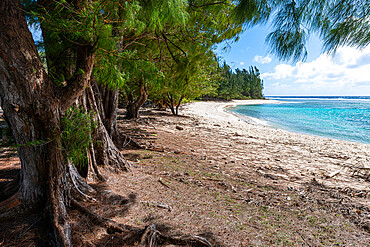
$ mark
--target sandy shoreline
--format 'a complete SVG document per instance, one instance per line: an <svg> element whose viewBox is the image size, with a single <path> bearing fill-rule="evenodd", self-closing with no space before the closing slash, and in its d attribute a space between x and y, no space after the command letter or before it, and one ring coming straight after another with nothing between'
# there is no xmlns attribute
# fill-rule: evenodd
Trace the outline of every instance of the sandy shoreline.
<svg viewBox="0 0 370 247"><path fill-rule="evenodd" d="M291 176L295 176L302 177L303 181L307 182L307 179L316 179L328 186L343 187L349 187L354 189L370 191L370 184L369 180L370 170L370 145L326 138L296 133L270 127L253 124L243 121L237 116L225 110L225 108L238 105L255 104L279 103L279 101L267 100L243 100L245 101L219 102L197 102L191 103L185 106L183 111L184 115L191 115L195 117L201 118L211 126L218 125L226 131L235 131L237 136L253 138L258 138L267 149L259 151L260 158L271 158L271 156L279 156L279 162L268 162L272 166L280 167L289 172ZM336 172L339 173L335 175L335 179L326 179L325 177ZM354 173L359 173L359 179L351 179ZM314 176L307 176L307 174L314 174ZM370 206L370 201L366 203Z"/></svg>
<svg viewBox="0 0 370 247"><path fill-rule="evenodd" d="M185 105L181 110L179 117L171 116L169 112L147 111L148 117L137 123L137 127L143 130L143 145L152 147L163 152L153 154L153 159L142 160L138 163L140 172L155 168L131 189L142 191L140 197L163 202L172 206L174 210L163 217L190 232L194 230L194 226L209 230L225 242L226 246L282 246L278 239L289 237L289 245L298 246L331 246L340 241L345 246L353 246L355 242L360 246L369 246L370 213L370 156L370 145L335 140L290 132L249 123L226 111L225 107L243 104L271 103L274 101L235 101L233 102L197 102ZM159 177L166 180L170 188L153 187ZM151 191L146 192L141 188L146 182ZM321 229L330 229L330 233L321 234ZM353 222L357 227L348 228ZM364 229L364 235L356 235ZM334 239L328 241L324 235ZM132 176L124 176L125 181ZM135 183L139 177L133 176ZM146 210L140 207L137 212ZM302 240L303 234L308 243ZM266 215L269 220L264 222ZM163 193L156 194L164 189Z"/></svg>
<svg viewBox="0 0 370 247"><path fill-rule="evenodd" d="M239 121L241 117L236 115L226 111L227 108L232 107L239 105L245 105L268 104L277 104L281 101L273 100L234 100L229 102L215 102L211 101L201 102L196 102L189 104L184 107L186 113L194 114L194 115L211 118L215 120L219 120L223 121L228 120Z"/></svg>

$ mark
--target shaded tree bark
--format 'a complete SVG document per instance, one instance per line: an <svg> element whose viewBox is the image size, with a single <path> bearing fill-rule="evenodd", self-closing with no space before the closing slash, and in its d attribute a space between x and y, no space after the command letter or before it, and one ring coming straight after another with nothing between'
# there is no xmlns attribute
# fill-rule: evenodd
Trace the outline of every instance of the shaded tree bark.
<svg viewBox="0 0 370 247"><path fill-rule="evenodd" d="M184 99L184 96L181 96L179 100L178 99L177 103L173 96L169 93L167 95L166 104L170 109L173 115L178 116L179 108L181 104L183 99Z"/></svg>
<svg viewBox="0 0 370 247"><path fill-rule="evenodd" d="M91 84L92 84L91 88L92 90L87 98L91 98L94 106L91 110L97 114L99 114L99 119L96 119L96 121L101 121L106 131L110 138L113 142L116 147L114 147L111 145L106 145L109 150L113 150L118 148L123 148L127 146L132 146L132 147L141 149L143 148L140 144L135 141L130 137L123 134L118 128L117 120L118 110L118 104L119 90L107 87L103 91L104 86L101 87L97 85L96 81L92 79ZM95 155L102 158L101 153L105 153L102 151ZM110 162L102 162L99 159L99 164L107 164ZM127 163L125 166L125 170L129 170ZM121 165L116 164L112 167L120 167ZM121 161L116 163L122 163ZM104 138L107 140L109 138ZM106 136L106 134L103 135Z"/></svg>
<svg viewBox="0 0 370 247"><path fill-rule="evenodd" d="M113 89L108 87L109 86L102 86L100 87L102 99L102 113L104 114L101 114L104 125L108 133L111 137L113 140L120 137L120 133L117 126L117 122L118 102L119 91L117 88Z"/></svg>
<svg viewBox="0 0 370 247"><path fill-rule="evenodd" d="M126 116L127 119L131 119L138 118L139 114L139 110L142 105L144 105L145 101L146 101L148 96L146 86L145 88L144 82L141 82L140 88L139 91L139 96L135 101L134 98L132 91L131 90L128 96L128 104L126 108L127 109Z"/></svg>
<svg viewBox="0 0 370 247"><path fill-rule="evenodd" d="M44 208L49 222L53 225L52 233L56 245L71 246L69 218L66 208L69 200L70 191L75 187L67 165L68 161L61 147L61 116L83 93L90 78L95 59L92 46L79 46L76 53L76 68L81 69L85 72L73 76L66 87L59 87L51 80L43 67L20 5L19 1L13 0L5 0L0 2L0 102L11 128L13 135L18 146L18 152L21 163L21 171L19 189L17 193L0 204L0 217L10 217L34 208Z"/></svg>
<svg viewBox="0 0 370 247"><path fill-rule="evenodd" d="M93 134L93 139L95 144L93 150L94 148L94 153L90 155L95 155L96 162L97 164L114 169L114 170L121 169L128 171L130 166L113 142L113 141L104 125L100 115L98 105L100 101L95 99L100 96L95 94L92 86L86 89L86 95L88 103L88 109L95 112L95 116L94 120L97 126Z"/></svg>

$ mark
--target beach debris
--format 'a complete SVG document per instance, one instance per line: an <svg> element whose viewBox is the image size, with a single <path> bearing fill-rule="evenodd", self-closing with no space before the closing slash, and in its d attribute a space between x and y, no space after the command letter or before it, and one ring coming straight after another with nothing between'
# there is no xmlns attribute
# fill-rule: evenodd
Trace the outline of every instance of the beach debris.
<svg viewBox="0 0 370 247"><path fill-rule="evenodd" d="M223 189L227 190L231 187L229 185L224 182L219 182L218 185L219 186Z"/></svg>
<svg viewBox="0 0 370 247"><path fill-rule="evenodd" d="M370 181L370 167L350 167L350 169L352 173L351 177L356 177L364 179L366 181Z"/></svg>
<svg viewBox="0 0 370 247"><path fill-rule="evenodd" d="M168 211L172 211L172 207L166 204L157 204L156 206L160 208L167 209Z"/></svg>
<svg viewBox="0 0 370 247"><path fill-rule="evenodd" d="M180 126L176 126L176 129L179 130L183 130L184 128Z"/></svg>
<svg viewBox="0 0 370 247"><path fill-rule="evenodd" d="M336 171L335 171L325 176L328 178L331 178L337 175L342 171L338 170Z"/></svg>
<svg viewBox="0 0 370 247"><path fill-rule="evenodd" d="M237 193L237 188L233 186L231 186L232 191L235 193Z"/></svg>
<svg viewBox="0 0 370 247"><path fill-rule="evenodd" d="M222 179L212 178L202 177L203 180L207 180L214 181L222 182L223 180Z"/></svg>
<svg viewBox="0 0 370 247"><path fill-rule="evenodd" d="M161 177L158 179L159 183L160 183L164 186L168 188L170 188L170 186L164 181L162 177Z"/></svg>
<svg viewBox="0 0 370 247"><path fill-rule="evenodd" d="M159 152L164 152L164 148L162 147L151 147L147 149L147 150Z"/></svg>
<svg viewBox="0 0 370 247"><path fill-rule="evenodd" d="M296 232L300 235L303 240L307 245L307 246L311 247L312 245L307 242L302 233L300 233L297 229Z"/></svg>
<svg viewBox="0 0 370 247"><path fill-rule="evenodd" d="M143 201L140 203L146 204L148 206L152 206L164 209L167 209L168 211L172 211L172 207L164 203L158 202L151 202L147 201Z"/></svg>

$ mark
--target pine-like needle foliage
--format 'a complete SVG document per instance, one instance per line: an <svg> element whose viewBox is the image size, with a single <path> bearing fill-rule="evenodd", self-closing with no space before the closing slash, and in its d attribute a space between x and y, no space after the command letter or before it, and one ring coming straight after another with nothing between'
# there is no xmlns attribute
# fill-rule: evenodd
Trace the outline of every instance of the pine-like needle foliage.
<svg viewBox="0 0 370 247"><path fill-rule="evenodd" d="M267 36L266 41L270 48L271 52L275 54L280 58L284 60L291 60L295 61L307 58L307 52L305 46L309 35L313 32L317 32L324 41L324 48L326 51L333 52L340 46L346 45L358 48L363 48L370 44L370 2L367 0L332 0L328 1L322 0L239 0L235 12L236 21L243 22L249 26L265 23L269 21L272 23L273 31Z"/></svg>
<svg viewBox="0 0 370 247"><path fill-rule="evenodd" d="M61 135L63 148L67 155L68 159L70 159L76 167L80 170L86 167L88 163L88 157L85 155L90 146L92 141L91 134L93 128L96 128L95 124L92 119L93 119L93 113L86 113L81 109L75 107L69 109L66 113L61 122L62 124L62 133Z"/></svg>

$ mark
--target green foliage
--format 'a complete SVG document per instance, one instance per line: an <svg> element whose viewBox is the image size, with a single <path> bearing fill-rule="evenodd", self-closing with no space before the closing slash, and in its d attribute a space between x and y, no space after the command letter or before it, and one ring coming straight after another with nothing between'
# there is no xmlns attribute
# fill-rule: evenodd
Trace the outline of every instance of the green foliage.
<svg viewBox="0 0 370 247"><path fill-rule="evenodd" d="M62 131L61 135L63 148L67 155L68 159L70 159L78 169L86 167L88 163L87 151L92 141L91 136L92 131L96 127L93 118L93 113L89 112L87 113L82 109L74 107L69 109L68 109L65 115L62 119Z"/></svg>
<svg viewBox="0 0 370 247"><path fill-rule="evenodd" d="M217 63L213 50L216 44L226 40L233 40L237 39L237 35L242 31L242 25L231 21L232 9L234 6L233 1L226 1L218 3L210 4L209 1L198 0L189 2L188 11L189 15L186 26L170 27L155 32L155 39L154 45L150 46L152 55L159 58L153 61L163 76L158 78L154 86L149 88L150 93L149 96L151 100L155 102L164 101L172 108L179 105L183 101L191 100L202 95L212 93L215 89L213 82L217 76Z"/></svg>
<svg viewBox="0 0 370 247"><path fill-rule="evenodd" d="M301 26L302 18L304 17L303 12L304 14L302 7L297 7L295 1L287 1L287 4L282 4L280 8L275 15L273 26L275 30L267 36L266 41L270 46L271 51L277 54L280 58L284 60L293 59L293 61L307 58L307 53L305 45L307 38L307 34L305 29Z"/></svg>
<svg viewBox="0 0 370 247"><path fill-rule="evenodd" d="M370 44L370 2L367 0L360 0L356 1L348 0L288 0L238 0L234 17L237 22L244 23L247 27L271 21L273 30L267 37L266 41L270 47L271 52L275 54L282 59L295 61L307 58L307 53L305 45L308 39L308 35L313 32L318 33L324 41L324 48L328 51L333 52L340 46L346 45L358 48L363 48Z"/></svg>
<svg viewBox="0 0 370 247"><path fill-rule="evenodd" d="M325 27L329 25L329 28L322 28L321 35L325 42L325 48L328 50L335 50L338 46L347 45L358 48L363 48L370 44L370 3L368 0L364 1L356 1L343 0L339 1L334 1L328 6L329 16L325 18L321 18L321 25L317 25ZM320 12L318 10L317 16Z"/></svg>
<svg viewBox="0 0 370 247"><path fill-rule="evenodd" d="M105 8L107 15L103 22L111 24L111 30L105 32L100 35L97 52L96 63L94 70L94 75L98 82L113 87L117 87L129 91L138 91L138 81L144 80L148 84L153 84L163 75L154 62L156 54L156 47L153 51L154 33L161 31L168 27L175 28L184 27L188 17L186 10L186 1L182 0L176 0L164 1L156 0L154 1L127 1L117 1L123 3L109 5L109 8ZM122 9L123 5L129 5ZM136 7L131 7L133 3Z"/></svg>
<svg viewBox="0 0 370 247"><path fill-rule="evenodd" d="M218 98L227 100L238 99L251 99L249 98L258 99L263 98L262 92L263 86L263 82L260 78L259 70L255 67L251 66L248 70L244 70L236 69L235 74L225 62L220 69L221 76L221 80L217 81L218 87L216 93L213 95L208 95L214 98Z"/></svg>

